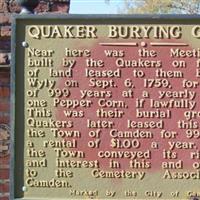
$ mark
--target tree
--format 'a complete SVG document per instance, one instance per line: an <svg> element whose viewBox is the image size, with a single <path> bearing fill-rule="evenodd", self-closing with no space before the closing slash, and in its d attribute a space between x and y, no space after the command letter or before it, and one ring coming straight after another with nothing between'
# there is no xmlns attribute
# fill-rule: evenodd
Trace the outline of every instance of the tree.
<svg viewBox="0 0 200 200"><path fill-rule="evenodd" d="M155 14L196 14L200 13L200 0L124 0L124 8L120 10L121 13L134 14L146 14L150 13Z"/></svg>

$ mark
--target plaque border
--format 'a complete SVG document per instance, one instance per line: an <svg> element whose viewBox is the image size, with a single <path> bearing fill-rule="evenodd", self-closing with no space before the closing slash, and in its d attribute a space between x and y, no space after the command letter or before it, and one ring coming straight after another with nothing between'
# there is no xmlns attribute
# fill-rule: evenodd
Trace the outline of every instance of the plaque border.
<svg viewBox="0 0 200 200"><path fill-rule="evenodd" d="M15 133L16 123L16 91L16 73L17 69L16 64L16 54L17 46L16 48L17 37L16 28L17 30L18 21L29 20L80 20L86 20L84 21L91 20L98 21L99 24L108 24L107 20L128 20L128 22L131 20L136 21L138 25L140 21L144 23L142 24L149 23L158 24L162 23L179 24L200 24L200 15L168 14L132 14L128 15L122 14L39 14L35 15L29 14L31 15L23 14L22 15L16 14L12 14L12 18L11 49L11 55L12 55L11 59L10 82L10 124L11 128L10 145L10 168L9 173L10 171L9 179L10 177L9 193L10 191L9 198L11 200L47 200L47 198L37 198L33 197L29 198L15 198L15 179L16 181L15 173L16 167L15 163L16 153L15 149L16 137ZM160 198L160 200L173 200L171 199L164 199ZM135 199L138 200L148 200L147 198L145 199ZM126 199L113 199L116 200L128 200ZM73 200L71 197L69 200ZM59 200L57 199L51 199L54 200ZM187 199L181 199L184 200L189 200ZM153 200L153 198L150 199Z"/></svg>

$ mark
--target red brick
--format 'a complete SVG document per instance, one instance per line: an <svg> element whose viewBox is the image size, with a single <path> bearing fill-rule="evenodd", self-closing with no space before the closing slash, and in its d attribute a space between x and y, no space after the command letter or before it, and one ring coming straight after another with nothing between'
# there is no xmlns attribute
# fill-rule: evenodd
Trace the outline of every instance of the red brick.
<svg viewBox="0 0 200 200"><path fill-rule="evenodd" d="M3 123L8 124L10 121L10 117L8 116L0 116L0 123Z"/></svg>
<svg viewBox="0 0 200 200"><path fill-rule="evenodd" d="M9 197L1 197L1 199L0 200L9 200Z"/></svg>
<svg viewBox="0 0 200 200"><path fill-rule="evenodd" d="M9 81L9 77L4 77L2 76L0 80L0 87L8 87L10 82ZM1 85L4 84L4 86Z"/></svg>
<svg viewBox="0 0 200 200"><path fill-rule="evenodd" d="M10 96L10 88L6 87L0 87L0 97L2 98Z"/></svg>
<svg viewBox="0 0 200 200"><path fill-rule="evenodd" d="M0 37L11 37L11 26L2 26L1 28Z"/></svg>
<svg viewBox="0 0 200 200"><path fill-rule="evenodd" d="M1 200L9 200L9 197L1 197Z"/></svg>
<svg viewBox="0 0 200 200"><path fill-rule="evenodd" d="M10 77L8 73L5 72L7 71L1 73L0 71L0 78L1 76L0 83L9 83L9 81Z"/></svg>
<svg viewBox="0 0 200 200"><path fill-rule="evenodd" d="M11 23L11 18L10 14L0 13L0 24L2 25L6 25Z"/></svg>
<svg viewBox="0 0 200 200"><path fill-rule="evenodd" d="M6 99L10 96L10 88L9 83L1 83L0 81L0 100L5 100L2 102L6 102ZM7 102L8 104L9 102L10 101Z"/></svg>
<svg viewBox="0 0 200 200"><path fill-rule="evenodd" d="M0 169L0 179L9 179L9 170L7 169Z"/></svg>
<svg viewBox="0 0 200 200"><path fill-rule="evenodd" d="M2 79L5 81L3 82L9 83L10 77L10 76L9 72L5 73L7 72L3 72L1 73L0 71L0 83L2 83ZM1 67L0 69L1 71Z"/></svg>
<svg viewBox="0 0 200 200"><path fill-rule="evenodd" d="M0 198L0 200L10 200L6 192L6 196Z"/></svg>
<svg viewBox="0 0 200 200"><path fill-rule="evenodd" d="M0 111L8 111L10 107L10 104L8 102L2 103L0 101Z"/></svg>
<svg viewBox="0 0 200 200"><path fill-rule="evenodd" d="M8 83L9 85L10 77L10 69L2 68L0 68L0 123L4 123L8 124L10 121L9 112L8 114L9 108L9 101L10 89ZM7 6L5 2L5 0L0 0L0 49L10 51L10 45L11 27L9 26L11 22L10 15L10 13L8 13ZM68 11L68 6L65 5L67 4L57 4L52 7L53 12L58 12L67 13ZM11 13L15 13L13 12L19 13L21 9L13 0L9 7ZM48 8L47 4L41 2L37 8L37 12L47 12ZM4 157L0 157L0 166L9 166L9 155ZM3 179L8 179L9 177L9 169L5 170L0 170L0 179L5 178ZM0 64L8 64L8 54L3 54L5 55L0 54ZM0 193L2 189L6 191L3 192L8 192L9 189L7 184L7 186L1 186L0 189ZM10 198L6 197L1 197L0 200L7 200Z"/></svg>
<svg viewBox="0 0 200 200"><path fill-rule="evenodd" d="M9 82L10 76L10 69L9 68L7 69L2 68L2 70L0 67L0 80L2 80L2 78L7 79Z"/></svg>
<svg viewBox="0 0 200 200"><path fill-rule="evenodd" d="M5 193L9 192L9 183L4 183L6 184L0 184L0 191Z"/></svg>
<svg viewBox="0 0 200 200"><path fill-rule="evenodd" d="M4 165L9 165L10 160L10 156L8 154L7 156L1 157L0 158L0 166L4 166L2 165L6 166Z"/></svg>

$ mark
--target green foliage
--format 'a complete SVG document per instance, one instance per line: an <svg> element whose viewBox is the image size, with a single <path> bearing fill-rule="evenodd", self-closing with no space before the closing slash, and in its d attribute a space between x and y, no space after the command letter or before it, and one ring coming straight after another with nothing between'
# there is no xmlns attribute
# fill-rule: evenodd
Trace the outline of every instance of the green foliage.
<svg viewBox="0 0 200 200"><path fill-rule="evenodd" d="M124 0L124 8L120 10L121 13L134 14L152 14L196 14L200 13L200 0Z"/></svg>

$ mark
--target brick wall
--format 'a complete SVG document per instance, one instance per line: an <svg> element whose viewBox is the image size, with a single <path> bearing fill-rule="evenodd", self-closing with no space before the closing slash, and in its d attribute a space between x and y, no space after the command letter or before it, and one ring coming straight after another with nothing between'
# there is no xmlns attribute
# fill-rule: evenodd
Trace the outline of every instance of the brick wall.
<svg viewBox="0 0 200 200"><path fill-rule="evenodd" d="M9 200L9 154L10 156L9 149L10 127L9 128L10 120L9 122L10 116L10 75L10 61L11 55L10 51L11 23L11 13L20 13L20 7L13 1L8 5L5 0L0 0L0 200ZM69 3L64 2L60 0L51 0L50 4L45 1L40 1L40 3L36 9L36 13L47 12L55 12L68 13L69 9Z"/></svg>

